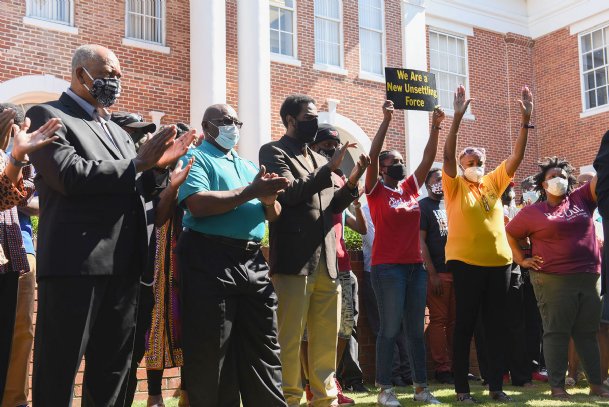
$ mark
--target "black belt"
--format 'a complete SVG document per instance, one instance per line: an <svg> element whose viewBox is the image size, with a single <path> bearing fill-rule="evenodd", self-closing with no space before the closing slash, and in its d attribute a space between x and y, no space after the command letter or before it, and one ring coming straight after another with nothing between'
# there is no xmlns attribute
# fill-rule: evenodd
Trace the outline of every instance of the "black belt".
<svg viewBox="0 0 609 407"><path fill-rule="evenodd" d="M186 231L200 235L205 238L222 244L228 246L239 249L249 252L255 252L259 250L261 246L260 242L231 238L223 236L215 235L210 235L195 231L189 228L185 228Z"/></svg>

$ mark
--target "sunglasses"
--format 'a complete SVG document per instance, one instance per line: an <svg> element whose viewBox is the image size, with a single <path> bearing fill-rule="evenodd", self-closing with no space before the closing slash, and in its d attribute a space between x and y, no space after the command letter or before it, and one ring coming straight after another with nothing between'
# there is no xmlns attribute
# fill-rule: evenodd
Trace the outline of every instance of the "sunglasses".
<svg viewBox="0 0 609 407"><path fill-rule="evenodd" d="M216 127L223 126L228 126L235 125L240 130L244 123L236 119L229 117L225 117L221 119L216 119L208 120L208 123L209 122ZM220 124L218 125L214 124L214 122L216 122Z"/></svg>

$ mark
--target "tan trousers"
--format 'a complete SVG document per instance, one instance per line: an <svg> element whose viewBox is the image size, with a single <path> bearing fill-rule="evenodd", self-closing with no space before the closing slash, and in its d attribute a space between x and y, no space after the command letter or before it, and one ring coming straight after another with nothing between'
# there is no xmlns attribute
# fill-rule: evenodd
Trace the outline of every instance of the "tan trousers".
<svg viewBox="0 0 609 407"><path fill-rule="evenodd" d="M29 363L32 350L34 332L33 321L35 286L36 282L35 277L36 260L34 255L27 254L28 260L31 271L19 277L18 294L13 339L10 359L5 389L1 407L14 407L28 404L29 374Z"/></svg>
<svg viewBox="0 0 609 407"><path fill-rule="evenodd" d="M300 350L301 340L305 326L307 326L308 340L309 385L314 396L311 406L327 407L336 404L337 390L334 380L336 361L336 350L340 318L340 287L338 280L328 277L326 262L322 259L317 270L309 276L301 276L276 274L271 278L278 297L278 336L282 366L283 388L284 395L289 406L299 406L303 393L301 377Z"/></svg>

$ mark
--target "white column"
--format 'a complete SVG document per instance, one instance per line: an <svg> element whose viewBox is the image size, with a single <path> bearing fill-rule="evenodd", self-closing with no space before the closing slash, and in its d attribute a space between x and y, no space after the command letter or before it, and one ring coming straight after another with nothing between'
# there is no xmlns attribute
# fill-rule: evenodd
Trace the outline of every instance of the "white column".
<svg viewBox="0 0 609 407"><path fill-rule="evenodd" d="M190 0L190 124L200 131L203 114L208 106L218 103L226 103L226 5L225 0Z"/></svg>
<svg viewBox="0 0 609 407"><path fill-rule="evenodd" d="M425 4L425 0L403 0L402 7L403 45L402 47L403 53L404 68L427 71L427 54ZM420 163L422 159L424 150L429 136L429 113L424 111L419 111L405 110L405 122L406 154L405 158L408 171L409 174L413 173Z"/></svg>
<svg viewBox="0 0 609 407"><path fill-rule="evenodd" d="M270 75L269 0L238 0L237 16L238 42L238 67L239 83L238 112L240 119L244 122L239 143L239 151L240 155L257 163L259 150L262 145L271 140L271 113L270 108L271 98Z"/></svg>

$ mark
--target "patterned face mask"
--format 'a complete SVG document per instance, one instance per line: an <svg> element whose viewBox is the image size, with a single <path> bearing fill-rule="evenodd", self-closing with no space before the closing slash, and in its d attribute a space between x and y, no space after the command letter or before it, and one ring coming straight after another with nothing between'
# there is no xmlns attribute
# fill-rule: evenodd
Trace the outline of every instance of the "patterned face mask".
<svg viewBox="0 0 609 407"><path fill-rule="evenodd" d="M84 72L86 73L93 82L93 87L89 88L86 84L83 84L94 98L104 107L109 107L113 105L120 96L121 90L121 86L120 79L116 78L112 78L94 79L90 74L87 69L83 67Z"/></svg>

